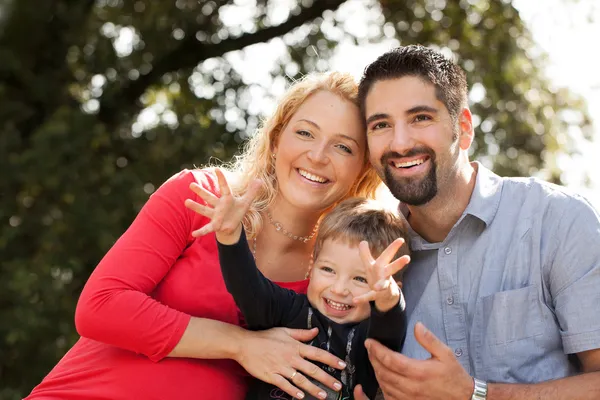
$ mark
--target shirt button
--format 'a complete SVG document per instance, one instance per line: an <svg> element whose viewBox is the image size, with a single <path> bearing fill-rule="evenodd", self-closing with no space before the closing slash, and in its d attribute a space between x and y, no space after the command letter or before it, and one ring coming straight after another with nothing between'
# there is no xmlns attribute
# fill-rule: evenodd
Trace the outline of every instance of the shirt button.
<svg viewBox="0 0 600 400"><path fill-rule="evenodd" d="M452 305L454 302L454 300L452 296L449 296L446 300L446 301L448 305Z"/></svg>
<svg viewBox="0 0 600 400"><path fill-rule="evenodd" d="M457 350L456 348L454 352L456 356L457 357L461 357L463 353L462 349L461 348L457 348Z"/></svg>
<svg viewBox="0 0 600 400"><path fill-rule="evenodd" d="M452 251L451 247L446 247L445 246L444 251L446 255L450 255L452 252Z"/></svg>

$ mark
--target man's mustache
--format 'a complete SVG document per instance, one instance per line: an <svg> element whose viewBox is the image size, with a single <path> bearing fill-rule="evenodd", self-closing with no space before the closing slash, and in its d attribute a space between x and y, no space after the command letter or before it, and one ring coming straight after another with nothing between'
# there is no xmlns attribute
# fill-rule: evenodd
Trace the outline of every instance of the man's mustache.
<svg viewBox="0 0 600 400"><path fill-rule="evenodd" d="M427 155L433 160L435 160L435 154L432 149L425 147L416 147L402 154L394 151L391 151L383 154L381 158L381 164L384 165L388 164L389 159L398 158L409 157L413 157L423 155Z"/></svg>

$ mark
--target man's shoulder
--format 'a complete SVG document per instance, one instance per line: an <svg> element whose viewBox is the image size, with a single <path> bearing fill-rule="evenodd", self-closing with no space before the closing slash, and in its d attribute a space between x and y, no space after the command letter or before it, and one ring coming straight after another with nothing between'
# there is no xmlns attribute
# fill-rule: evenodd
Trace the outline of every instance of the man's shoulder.
<svg viewBox="0 0 600 400"><path fill-rule="evenodd" d="M598 212L584 196L569 188L549 182L533 177L524 178L522 177L503 177L502 194L502 202L505 207L519 207L523 210L521 215L528 214L532 219L536 219L540 218L545 219L558 220L565 217L578 218L582 215L587 215L593 221L598 219Z"/></svg>

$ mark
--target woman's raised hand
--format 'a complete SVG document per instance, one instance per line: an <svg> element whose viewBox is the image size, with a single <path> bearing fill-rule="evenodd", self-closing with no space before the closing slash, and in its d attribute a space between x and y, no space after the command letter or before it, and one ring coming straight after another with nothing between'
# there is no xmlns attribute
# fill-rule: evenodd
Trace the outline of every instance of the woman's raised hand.
<svg viewBox="0 0 600 400"><path fill-rule="evenodd" d="M316 361L337 369L345 369L345 364L341 360L325 350L301 342L308 342L315 337L318 329L304 330L281 328L273 328L265 331L247 331L245 337L240 344L240 348L236 360L245 370L258 379L276 386L294 398L301 399L308 393L317 398L326 398L325 390L320 388L311 381L316 381L336 391L341 389L341 383L309 360Z"/></svg>
<svg viewBox="0 0 600 400"><path fill-rule="evenodd" d="M205 235L211 232L215 232L219 242L225 244L235 244L239 239L242 228L242 221L245 215L257 194L260 187L260 181L253 181L249 186L245 194L241 196L236 196L232 193L228 183L222 171L218 167L215 171L218 181L220 189L220 197L216 196L196 183L190 184L190 189L200 197L206 204L201 204L190 199L185 200L185 206L191 210L211 219L211 221L199 229L192 232L192 236L197 237Z"/></svg>

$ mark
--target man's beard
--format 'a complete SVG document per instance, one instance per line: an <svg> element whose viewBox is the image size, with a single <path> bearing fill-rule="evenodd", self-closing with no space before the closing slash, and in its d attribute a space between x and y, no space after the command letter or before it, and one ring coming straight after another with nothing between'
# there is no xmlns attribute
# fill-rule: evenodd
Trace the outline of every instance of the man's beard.
<svg viewBox="0 0 600 400"><path fill-rule="evenodd" d="M395 152L385 153L381 160L383 167L383 179L385 183L394 197L403 203L414 206L419 206L427 203L435 197L438 191L435 154L430 148L421 148L417 150L415 148L406 154L402 155ZM422 178L399 178L394 175L393 170L395 167L390 165L388 159L393 158L408 157L423 154L429 155L430 168L426 176Z"/></svg>

